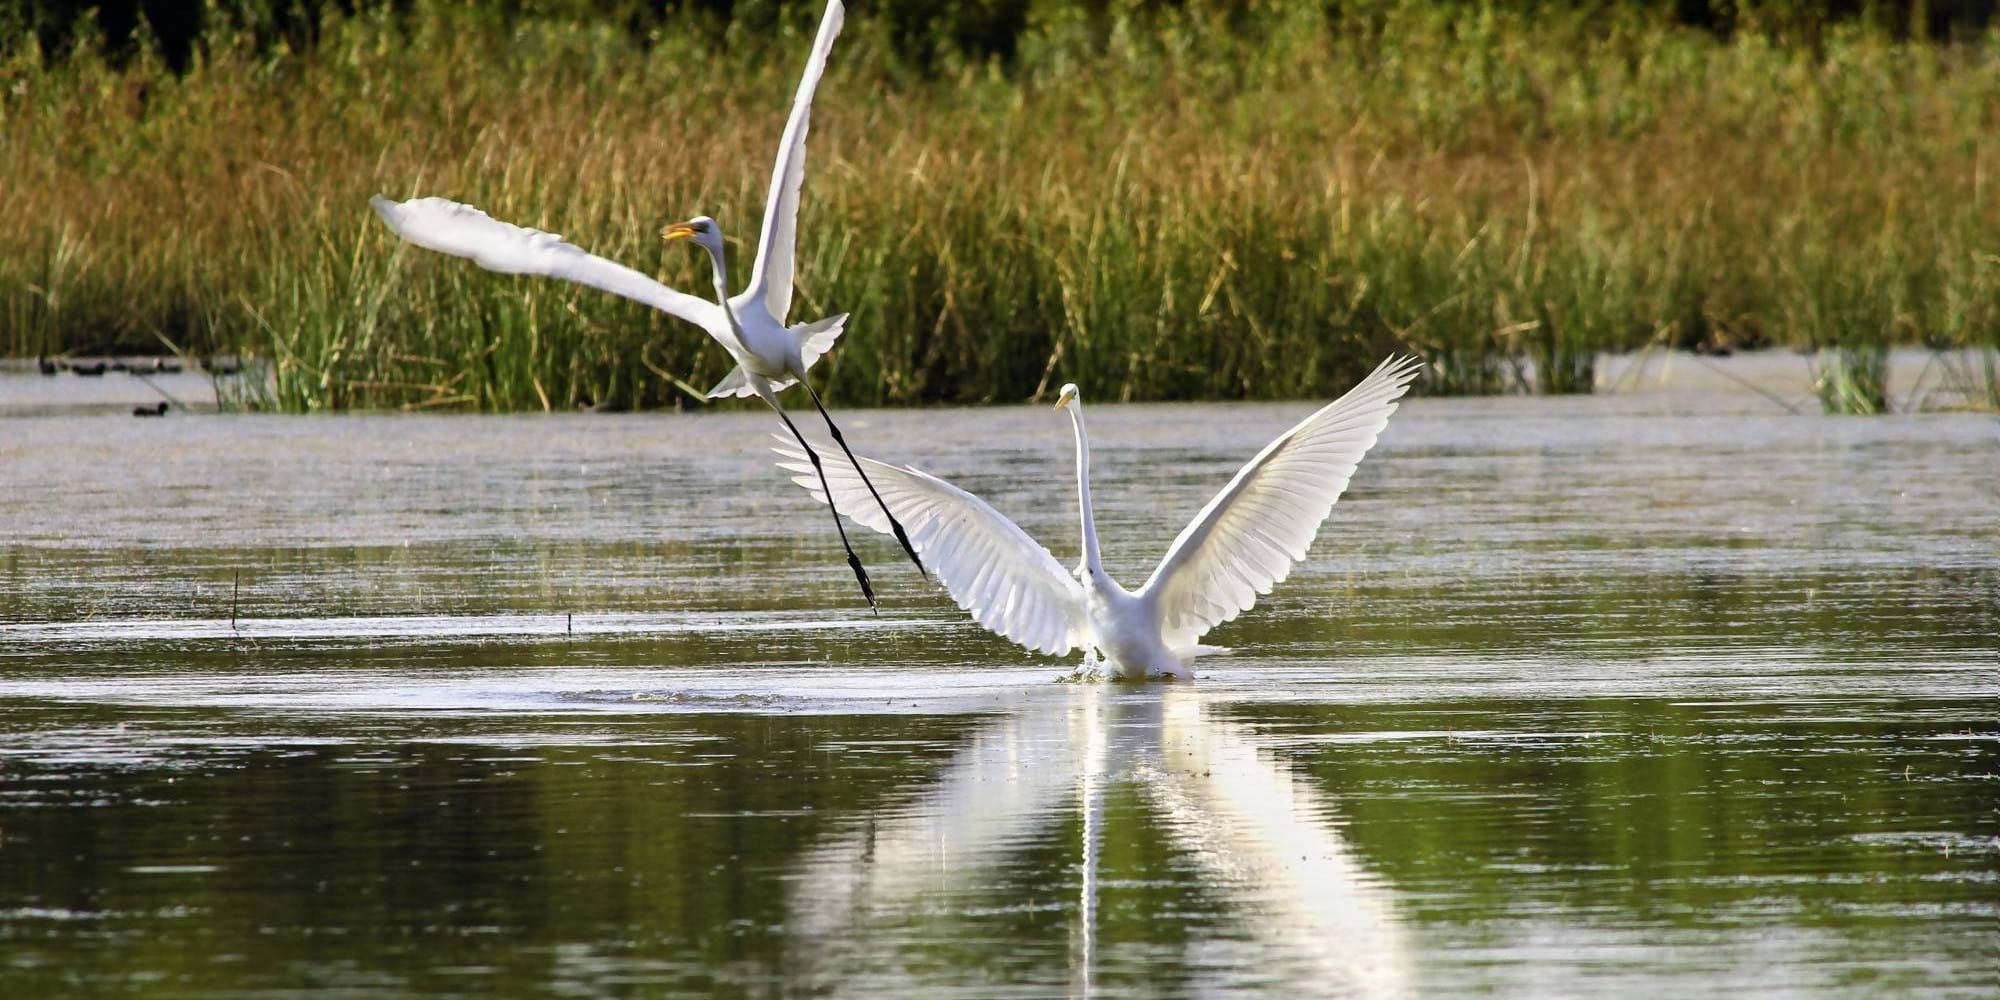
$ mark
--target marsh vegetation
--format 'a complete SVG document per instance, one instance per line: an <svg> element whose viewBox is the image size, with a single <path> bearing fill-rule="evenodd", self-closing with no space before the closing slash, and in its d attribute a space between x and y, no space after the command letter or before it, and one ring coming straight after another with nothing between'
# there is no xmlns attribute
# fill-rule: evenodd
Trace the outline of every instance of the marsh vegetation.
<svg viewBox="0 0 2000 1000"><path fill-rule="evenodd" d="M1003 52L981 52L912 30L895 5L851 21L818 104L800 250L800 310L852 312L851 335L824 367L838 398L855 404L1024 399L1073 379L1108 400L1328 396L1398 348L1427 357L1429 393L1589 391L1597 352L1650 346L1787 346L1821 359L1831 400L1866 399L1867 360L1888 344L2000 348L2000 205L1989 178L2000 143L2000 35L1971 33L1936 43L1856 21L1794 35L1745 27L1725 36L1632 8L1281 4L1030 8ZM689 12L647 25L577 15L560 4L503 12L420 0L317 21L308 41L215 20L178 66L143 36L116 59L87 31L57 49L18 29L0 45L0 354L133 350L239 353L269 359L273 408L436 407L494 410L669 405L723 374L699 332L616 298L551 282L503 277L399 246L366 209L368 194L445 194L556 232L683 288L706 288L702 261L655 238L661 223L705 211L749 237L811 15L788 9L755 31Z"/></svg>

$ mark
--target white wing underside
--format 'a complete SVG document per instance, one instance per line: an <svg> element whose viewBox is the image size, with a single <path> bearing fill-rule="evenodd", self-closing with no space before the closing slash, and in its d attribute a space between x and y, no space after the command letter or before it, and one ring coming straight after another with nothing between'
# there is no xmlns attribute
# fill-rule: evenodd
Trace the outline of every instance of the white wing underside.
<svg viewBox="0 0 2000 1000"><path fill-rule="evenodd" d="M1139 594L1151 602L1169 647L1190 647L1208 630L1239 615L1286 578L1295 562L1302 559L1366 452L1371 448L1422 365L1416 357L1390 358L1345 395L1300 422L1257 454L1180 534Z"/></svg>
<svg viewBox="0 0 2000 1000"><path fill-rule="evenodd" d="M565 241L558 235L497 220L477 208L440 197L427 197L399 203L377 194L369 202L386 224L404 240L428 249L473 261L480 267L497 273L536 275L570 281L642 303L701 327L729 347L722 333L727 324L718 304L679 292L628 267L587 252Z"/></svg>
<svg viewBox="0 0 2000 1000"><path fill-rule="evenodd" d="M1059 657L1084 644L1088 634L1081 587L1043 546L981 499L941 479L918 470L861 458L881 498L905 529L911 543L958 604L983 626L1028 649ZM890 525L853 466L837 449L818 448L837 512L880 533L890 533ZM780 467L795 474L793 480L821 501L827 501L807 456L782 437Z"/></svg>
<svg viewBox="0 0 2000 1000"><path fill-rule="evenodd" d="M794 281L796 221L805 162L805 147L810 125L811 104L832 46L844 23L844 8L840 0L829 0L808 61L801 78L773 168L756 259L748 291L753 295L761 289L766 307L777 322L783 323L789 312Z"/></svg>

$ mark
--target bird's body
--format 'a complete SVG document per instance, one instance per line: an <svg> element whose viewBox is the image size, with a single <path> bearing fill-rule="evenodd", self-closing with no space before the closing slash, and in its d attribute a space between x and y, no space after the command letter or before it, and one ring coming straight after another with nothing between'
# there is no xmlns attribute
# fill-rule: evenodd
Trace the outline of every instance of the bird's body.
<svg viewBox="0 0 2000 1000"><path fill-rule="evenodd" d="M1413 358L1389 359L1344 396L1306 418L1253 457L1180 534L1143 587L1130 591L1107 575L1100 556L1090 492L1089 442L1074 386L1065 386L1058 407L1069 407L1075 433L1082 559L1073 572L1063 569L1050 552L980 498L921 470L862 459L886 507L907 527L909 536L956 601L991 631L1030 649L1057 657L1082 648L1087 668L1101 657L1123 678L1187 677L1193 658L1222 651L1199 642L1206 632L1251 607L1302 559L1320 526L1422 366ZM845 515L877 531L888 531L888 520L869 501L854 466L827 463L824 478L799 475L793 480ZM804 453L781 445L782 467L795 473L810 473Z"/></svg>
<svg viewBox="0 0 2000 1000"><path fill-rule="evenodd" d="M774 380L803 378L808 367L803 357L803 347L798 336L780 323L759 303L752 305L732 302L731 307L737 321L742 343L742 351L734 353L735 359L747 374L768 383Z"/></svg>
<svg viewBox="0 0 2000 1000"><path fill-rule="evenodd" d="M831 348L844 329L845 313L810 323L787 327L781 315L775 315L766 271L760 266L747 289L733 296L728 293L724 252L718 234L710 247L703 235L720 232L711 219L702 218L668 229L669 238L691 238L709 248L718 307L703 317L702 327L730 353L738 366L709 392L710 399L755 394L776 408L775 394L805 380L812 365Z"/></svg>
<svg viewBox="0 0 2000 1000"><path fill-rule="evenodd" d="M795 96L775 162L751 280L740 294L729 294L721 226L706 215L667 227L661 234L669 240L687 239L706 250L712 266L715 301L681 293L633 269L582 250L554 234L498 221L477 208L434 196L399 203L376 194L370 202L385 223L403 239L432 250L472 260L484 269L501 273L537 275L571 281L644 303L703 329L728 352L737 365L707 394L709 398L756 395L770 405L815 463L819 461L779 404L778 392L803 382L843 452L847 445L806 378L811 366L831 348L844 330L845 313L798 325L786 325L793 291L796 226L812 100L845 15L841 0L829 0ZM871 608L876 604L868 577L840 529L850 566ZM922 562L906 541L905 550L922 571ZM888 522L901 540L901 526L891 515Z"/></svg>
<svg viewBox="0 0 2000 1000"><path fill-rule="evenodd" d="M1193 649L1177 650L1168 648L1163 634L1156 624L1157 614L1144 596L1130 592L1100 569L1096 572L1086 571L1079 576L1088 628L1088 647L1114 666L1118 673L1128 677L1186 677L1189 673L1189 663L1199 651Z"/></svg>

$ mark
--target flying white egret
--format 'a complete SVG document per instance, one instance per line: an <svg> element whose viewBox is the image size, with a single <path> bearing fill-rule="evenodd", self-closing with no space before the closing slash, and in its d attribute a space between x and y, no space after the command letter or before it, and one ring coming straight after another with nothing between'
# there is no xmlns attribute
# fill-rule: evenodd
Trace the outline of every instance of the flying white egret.
<svg viewBox="0 0 2000 1000"><path fill-rule="evenodd" d="M816 468L821 460L781 407L776 393L802 382L837 444L853 460L842 435L807 378L808 369L833 346L842 333L846 313L789 327L785 323L793 293L796 224L812 99L845 14L841 0L830 0L797 90L773 169L756 259L747 289L733 296L729 295L721 226L706 215L666 227L661 234L668 241L688 239L708 252L712 265L716 303L673 290L632 269L586 252L554 234L497 221L477 208L434 196L398 203L376 194L370 203L389 227L405 240L428 249L468 259L493 272L557 277L637 301L702 328L736 359L737 367L708 393L709 398L757 396L773 408ZM876 605L872 587L836 513L834 518L850 566L871 608ZM924 566L899 521L878 498L883 516L921 573ZM872 495L875 490L864 474L862 481Z"/></svg>
<svg viewBox="0 0 2000 1000"><path fill-rule="evenodd" d="M1340 398L1302 421L1256 454L1180 534L1145 585L1129 592L1105 573L1100 557L1089 484L1089 446L1076 385L1063 386L1056 409L1068 409L1075 433L1082 555L1076 570L1067 573L1049 551L979 497L915 468L862 459L885 501L959 606L993 632L1032 650L1059 657L1082 647L1088 669L1101 655L1125 678L1186 677L1192 657L1222 651L1197 642L1207 631L1249 609L1301 560L1362 458L1379 436L1422 364L1415 357L1391 358ZM890 523L868 500L872 494L854 465L830 464L816 481L801 474L794 481L860 524L885 533ZM798 474L809 471L804 454L781 443L781 467Z"/></svg>

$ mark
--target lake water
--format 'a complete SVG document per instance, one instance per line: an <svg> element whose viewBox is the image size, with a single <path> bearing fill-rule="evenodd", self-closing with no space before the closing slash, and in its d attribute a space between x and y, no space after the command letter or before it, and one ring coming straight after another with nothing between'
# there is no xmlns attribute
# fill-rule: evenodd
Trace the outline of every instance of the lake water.
<svg viewBox="0 0 2000 1000"><path fill-rule="evenodd" d="M1235 655L1200 662L1192 685L1055 684L1073 663L1035 658L983 633L872 533L863 548L884 600L879 618L861 604L823 511L773 469L768 414L278 418L181 413L152 421L18 374L0 383L0 994L398 994L1023 996L1756 994L1992 997L2000 987L2000 421L1981 415L1802 417L1728 386L1583 398L1414 400L1398 413L1299 571L1253 611L1210 635ZM1132 585L1235 467L1311 405L1091 406L1099 518L1113 572ZM864 453L917 463L985 496L1071 563L1076 544L1068 421L1042 407L848 414L844 427Z"/></svg>

